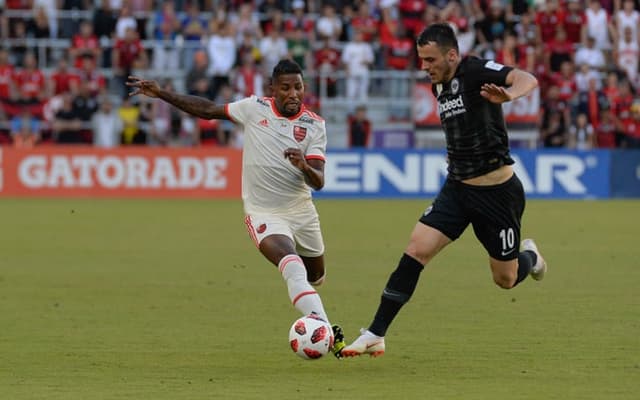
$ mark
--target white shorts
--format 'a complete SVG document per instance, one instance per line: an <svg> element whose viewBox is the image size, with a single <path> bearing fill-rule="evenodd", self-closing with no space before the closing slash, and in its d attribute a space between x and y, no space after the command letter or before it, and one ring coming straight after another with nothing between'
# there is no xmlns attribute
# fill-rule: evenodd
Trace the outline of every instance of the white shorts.
<svg viewBox="0 0 640 400"><path fill-rule="evenodd" d="M309 257L317 257L323 255L324 251L324 244L317 212L314 208L308 209L309 208L299 211L293 211L287 215L279 214L254 214L246 215L245 222L250 236L258 248L264 238L270 235L279 234L287 236L293 240L296 246L296 250L299 255Z"/></svg>

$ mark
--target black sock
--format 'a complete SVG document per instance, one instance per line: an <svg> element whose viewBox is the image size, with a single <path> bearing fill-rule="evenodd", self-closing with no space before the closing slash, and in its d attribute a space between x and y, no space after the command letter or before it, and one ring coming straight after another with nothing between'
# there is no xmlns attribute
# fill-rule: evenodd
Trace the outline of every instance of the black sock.
<svg viewBox="0 0 640 400"><path fill-rule="evenodd" d="M518 258L518 268L517 279L513 286L514 287L526 278L529 274L533 266L537 261L537 255L533 251L529 250L524 251L519 253Z"/></svg>
<svg viewBox="0 0 640 400"><path fill-rule="evenodd" d="M404 253L398 266L394 272L390 276L382 295L380 304L373 321L368 330L378 336L385 336L387 329L403 305L409 300L413 293L417 284L420 274L424 267L421 263Z"/></svg>

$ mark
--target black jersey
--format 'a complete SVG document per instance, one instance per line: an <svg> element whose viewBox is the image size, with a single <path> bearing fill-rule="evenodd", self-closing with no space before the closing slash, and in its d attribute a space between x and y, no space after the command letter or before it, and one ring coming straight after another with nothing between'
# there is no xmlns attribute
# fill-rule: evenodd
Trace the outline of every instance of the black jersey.
<svg viewBox="0 0 640 400"><path fill-rule="evenodd" d="M449 177L454 180L463 180L483 175L504 165L509 165L515 163L510 156L507 133L501 105L490 102L480 95L481 86L486 83L492 83L501 86L506 86L506 76L513 69L491 61L469 56L462 59L451 81L432 85L432 92L437 99L439 115L446 137Z"/></svg>

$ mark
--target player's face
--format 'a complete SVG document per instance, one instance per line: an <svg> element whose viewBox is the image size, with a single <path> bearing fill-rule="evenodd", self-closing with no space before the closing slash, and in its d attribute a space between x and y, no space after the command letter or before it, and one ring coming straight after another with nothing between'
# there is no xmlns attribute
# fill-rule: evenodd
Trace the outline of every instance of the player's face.
<svg viewBox="0 0 640 400"><path fill-rule="evenodd" d="M276 78L273 83L272 86L273 93L277 110L285 117L290 117L299 113L302 105L304 94L304 83L300 74L284 74Z"/></svg>
<svg viewBox="0 0 640 400"><path fill-rule="evenodd" d="M455 50L451 49L444 53L440 47L435 42L428 42L427 44L422 46L418 45L416 50L421 61L421 69L429 74L432 83L441 83L450 80L455 72L455 62L457 58L457 54Z"/></svg>

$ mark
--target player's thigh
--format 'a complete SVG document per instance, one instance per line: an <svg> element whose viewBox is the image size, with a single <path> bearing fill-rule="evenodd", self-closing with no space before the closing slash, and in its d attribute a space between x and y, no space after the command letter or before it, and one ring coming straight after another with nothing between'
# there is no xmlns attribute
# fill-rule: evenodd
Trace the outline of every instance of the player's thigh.
<svg viewBox="0 0 640 400"><path fill-rule="evenodd" d="M425 264L445 246L460 237L469 223L469 218L464 208L464 194L456 182L447 180L434 201L423 213L411 234L409 245L407 246L406 253Z"/></svg>
<svg viewBox="0 0 640 400"><path fill-rule="evenodd" d="M521 219L525 205L525 196L521 182L514 173L512 178L502 184L488 187L476 187L469 190L468 203L472 217L472 225L476 236L488 253L491 258L500 261L508 261L517 259L520 241Z"/></svg>
<svg viewBox="0 0 640 400"><path fill-rule="evenodd" d="M314 207L309 207L298 210L295 210L286 217L288 220L292 230L297 252L302 256L308 258L321 257L324 253L325 247L318 214Z"/></svg>
<svg viewBox="0 0 640 400"><path fill-rule="evenodd" d="M245 222L249 235L256 246L266 258L276 265L285 255L295 253L295 243L292 230L287 220L275 215L265 214L252 214L245 217Z"/></svg>

